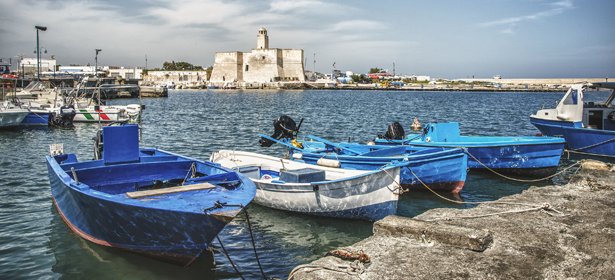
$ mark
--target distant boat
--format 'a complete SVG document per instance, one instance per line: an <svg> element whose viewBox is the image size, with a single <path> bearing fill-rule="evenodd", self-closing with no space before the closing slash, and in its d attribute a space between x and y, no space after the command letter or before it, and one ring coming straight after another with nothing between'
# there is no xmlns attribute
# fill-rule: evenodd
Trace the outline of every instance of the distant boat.
<svg viewBox="0 0 615 280"><path fill-rule="evenodd" d="M565 139L567 148L578 152L601 156L615 157L615 83L596 83L576 84L571 87L560 101L556 102L557 106L553 109L541 109L535 114L530 116L530 122L540 130L542 134L549 136L561 137ZM611 90L610 96L603 102L583 102L584 95L589 93L585 91L588 88L595 88Z"/></svg>
<svg viewBox="0 0 615 280"><path fill-rule="evenodd" d="M22 108L11 101L4 101L0 103L0 129L14 128L20 125L24 118L30 114L30 111Z"/></svg>
<svg viewBox="0 0 615 280"><path fill-rule="evenodd" d="M261 205L276 209L312 215L351 219L378 220L396 213L397 204L400 191L400 168L409 163L403 163L385 166L381 169L370 171L350 170L325 167L288 160L255 153L224 150L212 154L210 160L228 168L232 168L249 177L256 184L257 192L254 202Z"/></svg>
<svg viewBox="0 0 615 280"><path fill-rule="evenodd" d="M218 233L246 206L252 201L256 193L255 184L245 176L210 162L201 161L156 149L139 149L138 125L102 127L103 144L100 159L79 162L74 154L63 154L62 148L50 147L50 154L46 158L53 201L63 219L76 234L89 241L104 246L126 250L163 261L184 266L188 266L207 248Z"/></svg>
<svg viewBox="0 0 615 280"><path fill-rule="evenodd" d="M484 170L491 169L499 173L538 178L545 178L556 173L564 146L564 139L552 137L506 137L484 136L461 136L458 122L436 123L426 125L422 134L412 134L401 140L383 138L375 139L376 144L387 145L409 145L421 147L441 147L446 148L463 147L468 155L468 167L477 170Z"/></svg>

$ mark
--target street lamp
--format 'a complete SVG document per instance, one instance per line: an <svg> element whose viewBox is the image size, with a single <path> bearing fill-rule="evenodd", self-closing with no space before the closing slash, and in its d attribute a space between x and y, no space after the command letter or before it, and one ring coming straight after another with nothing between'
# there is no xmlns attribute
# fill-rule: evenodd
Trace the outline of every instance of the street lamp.
<svg viewBox="0 0 615 280"><path fill-rule="evenodd" d="M97 73L97 57L98 53L102 50L100 49L95 49L96 53L95 58L95 77L98 78Z"/></svg>
<svg viewBox="0 0 615 280"><path fill-rule="evenodd" d="M37 31L37 45L36 49L39 50L39 30L44 31L48 30L47 29L47 27L41 26L35 26L35 27ZM37 53L37 80L40 81L40 64L39 59L40 55L40 51L38 52L34 51ZM46 50L45 51L46 53Z"/></svg>
<svg viewBox="0 0 615 280"><path fill-rule="evenodd" d="M147 54L145 54L145 60L146 64L145 68L147 71Z"/></svg>

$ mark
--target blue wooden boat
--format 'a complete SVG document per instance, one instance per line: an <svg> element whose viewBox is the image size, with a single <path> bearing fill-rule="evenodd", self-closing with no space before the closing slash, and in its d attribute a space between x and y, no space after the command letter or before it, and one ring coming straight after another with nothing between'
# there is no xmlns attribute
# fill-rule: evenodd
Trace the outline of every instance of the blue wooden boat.
<svg viewBox="0 0 615 280"><path fill-rule="evenodd" d="M572 85L561 100L557 102L556 108L552 109L542 109L530 116L530 122L543 134L549 136L561 137L565 139L567 148L578 152L601 156L615 157L615 83L587 83ZM609 96L604 102L582 102L587 88L607 89L612 91Z"/></svg>
<svg viewBox="0 0 615 280"><path fill-rule="evenodd" d="M284 144L288 147L290 158L296 161L324 166L360 170L374 170L379 169L386 165L396 162L408 162L407 168L400 169L401 183L404 188L425 190L423 183L434 190L458 193L464 186L467 174L467 157L462 149L448 148L428 148L409 146L400 146L364 145L353 143L335 143L310 135L303 141L296 141L296 145L286 143L264 135L258 135L268 140Z"/></svg>
<svg viewBox="0 0 615 280"><path fill-rule="evenodd" d="M427 124L423 129L423 134L410 135L401 140L385 139L375 139L376 144L391 145L410 145L422 147L463 147L468 155L468 167L472 169L481 170L491 169L501 174L514 175L537 178L545 178L556 173L565 143L564 139L552 137L507 137L461 136L458 122L442 123Z"/></svg>
<svg viewBox="0 0 615 280"><path fill-rule="evenodd" d="M65 154L50 148L51 155L46 157L53 201L63 219L74 232L85 239L100 245L126 250L171 263L188 266L207 248L218 233L247 205L253 200L256 192L254 183L243 175L214 163L197 160L156 149L139 149L137 125L105 126L102 131L103 146L101 159L79 162L74 154Z"/></svg>

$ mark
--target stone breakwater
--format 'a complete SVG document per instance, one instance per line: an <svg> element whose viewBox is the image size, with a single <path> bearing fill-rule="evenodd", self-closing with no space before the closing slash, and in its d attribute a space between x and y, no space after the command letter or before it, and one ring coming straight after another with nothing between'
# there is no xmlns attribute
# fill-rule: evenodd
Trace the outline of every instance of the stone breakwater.
<svg viewBox="0 0 615 280"><path fill-rule="evenodd" d="M485 203L471 209L433 209L413 218L389 216L375 223L372 236L353 245L338 249L346 252L367 255L371 261L367 263L345 260L332 256L328 256L306 265L295 268L292 275L296 279L380 279L562 279L566 278L587 279L615 279L615 173L612 166L596 161L585 163L580 171L570 177L568 184L561 186L533 187L519 194L502 198L495 203Z"/></svg>

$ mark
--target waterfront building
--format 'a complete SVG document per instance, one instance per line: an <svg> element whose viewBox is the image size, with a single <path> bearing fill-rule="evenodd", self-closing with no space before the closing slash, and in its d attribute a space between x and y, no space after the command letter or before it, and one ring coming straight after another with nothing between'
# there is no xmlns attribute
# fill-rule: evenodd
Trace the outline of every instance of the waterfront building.
<svg viewBox="0 0 615 280"><path fill-rule="evenodd" d="M250 52L241 52L237 51L229 52L216 52L214 65L210 81L215 83L236 82L248 82L263 83L281 81L296 81L305 82L305 77L303 63L303 49L285 49L269 48L269 40L266 28L261 28L257 36L257 47Z"/></svg>

